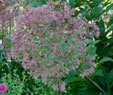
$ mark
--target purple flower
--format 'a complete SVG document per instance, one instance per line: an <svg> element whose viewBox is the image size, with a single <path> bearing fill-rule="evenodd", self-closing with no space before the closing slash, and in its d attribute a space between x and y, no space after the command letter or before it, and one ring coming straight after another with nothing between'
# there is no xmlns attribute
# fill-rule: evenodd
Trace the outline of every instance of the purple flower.
<svg viewBox="0 0 113 95"><path fill-rule="evenodd" d="M59 86L61 91L64 90L65 84L61 80L71 69L74 70L78 70L80 66L81 63L88 65L93 68L92 63L92 57L91 59L89 55L87 58L87 55L82 56L85 50L87 45L84 41L84 40L91 39L95 35L97 31L97 27L95 23L88 23L88 21L83 19L77 18L75 18L72 16L74 12L67 3L63 2L60 1L62 0L56 0L59 2L51 2L51 4L48 2L47 6L43 6L35 8L30 6L26 7L23 11L22 13L17 20L15 32L14 31L11 35L13 43L11 50L11 56L17 60L22 62L23 67L30 70L30 75L34 77L35 79L39 77L41 75L44 81L48 86L54 83L53 87L56 91L57 90ZM89 74L92 73L93 69L88 68L81 76L84 76ZM59 81L60 85L60 86L58 84ZM58 6L57 8L55 7Z"/></svg>
<svg viewBox="0 0 113 95"><path fill-rule="evenodd" d="M0 84L0 92L2 93L7 90L7 88L6 84Z"/></svg>

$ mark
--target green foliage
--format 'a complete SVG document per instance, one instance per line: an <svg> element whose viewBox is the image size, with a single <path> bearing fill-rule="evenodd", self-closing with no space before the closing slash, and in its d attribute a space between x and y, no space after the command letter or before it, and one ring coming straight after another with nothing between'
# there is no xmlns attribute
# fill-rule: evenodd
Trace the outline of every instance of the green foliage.
<svg viewBox="0 0 113 95"><path fill-rule="evenodd" d="M92 21L92 20L96 22L99 28L100 36L98 38L94 38L97 42L99 39L99 42L94 45L90 43L87 48L88 53L94 56L96 52L96 54L97 60L96 60L98 64L96 68L95 67L95 72L92 76L91 78L102 87L107 94L108 95L112 95L113 87L113 82L112 84L113 78L112 74L113 72L112 66L113 58L113 12L112 14L113 8L113 4L111 0L69 0L69 5L70 3L71 7L76 9L75 15L73 16L78 17L83 17L87 18L88 21ZM96 93L99 92L95 88L91 90L91 89L88 88L82 92L78 89L78 91L79 93L80 91L80 95L103 95L102 93ZM73 78L77 79L78 78L70 74L70 79L72 79L73 80ZM73 82L71 83L76 83L76 81L71 81ZM88 84L88 87L92 86L90 85L92 84ZM78 95L79 95L79 94L75 94ZM72 80L68 80L70 81ZM88 41L87 42L88 44ZM72 76L74 77L71 77Z"/></svg>
<svg viewBox="0 0 113 95"><path fill-rule="evenodd" d="M45 5L48 0L29 0L29 2L27 2L27 5L35 7L40 6L42 6L44 3Z"/></svg>
<svg viewBox="0 0 113 95"><path fill-rule="evenodd" d="M108 61L112 61L113 63L113 59L109 57L103 57L105 58L101 59L99 63L103 63Z"/></svg>
<svg viewBox="0 0 113 95"><path fill-rule="evenodd" d="M112 95L113 91L112 93L113 89L112 91L113 87L113 77L111 73L113 72L113 69L112 69L108 72L104 66L100 66L99 70L101 70L100 74L95 76L95 79L99 85L100 84L103 88L104 89L105 89L107 93L107 95Z"/></svg>
<svg viewBox="0 0 113 95"><path fill-rule="evenodd" d="M22 95L23 91L24 86L25 88L24 81L25 81L24 76L22 80L19 78L19 74L18 76L15 72L13 77L12 78L11 74L3 74L5 75L1 78L0 83L5 83L7 86L7 91L2 94L3 95L18 95L16 94L21 95Z"/></svg>
<svg viewBox="0 0 113 95"><path fill-rule="evenodd" d="M43 83L43 80L41 78L37 80L36 80L31 77L30 78L29 71L24 70L20 63L19 62L15 62L12 58L12 62L10 63L8 63L5 61L4 60L1 66L2 68L1 73L2 73L0 77L0 83L3 83L7 85L7 91L2 94L0 92L0 95L54 95L54 93L56 93L52 88L51 86L49 87Z"/></svg>
<svg viewBox="0 0 113 95"><path fill-rule="evenodd" d="M98 64L96 68L95 69L95 73L89 78L92 78L97 84L101 86L103 90L108 94L105 95L113 95L113 12L112 14L113 8L113 3L109 0L68 0L71 7L71 8L75 8L76 10L75 14L72 16L78 17L87 18L88 21L90 21L94 20L97 24L99 28L100 35L98 38L94 38L95 41L86 41L88 42L85 42L89 44L87 48L86 53L88 53L93 56L95 56L95 52L96 54L97 60L96 60ZM41 79L37 80L35 80L27 73L30 71L24 71L24 70L20 64L21 63L16 62L12 59L11 63L8 63L4 57L2 49L0 49L0 82L3 83L7 84L8 90L2 95L55 95L55 93L57 92L53 91L52 87L47 87L43 82ZM79 72L71 71L70 72L64 80L65 81L67 85L66 92L62 94L67 95L103 95L101 91L94 85L89 81L88 81L84 78L78 77L80 73ZM49 0L28 0L27 2L26 0L26 5L30 5L34 7L41 6L47 2ZM6 42L2 44L6 46L5 49L6 49L11 47L12 43L11 39L8 37L0 36L0 40L1 39L8 42ZM65 44L61 41L62 46L62 50L65 51L64 46L65 48ZM38 37L37 39L33 39L37 44L38 42ZM67 39L71 42L71 38ZM4 32L0 31L0 35L1 34ZM61 1L65 1L67 0L63 0ZM70 53L71 54L73 51L70 52ZM66 60L62 60L62 62L64 61ZM41 52L40 55L42 55Z"/></svg>
<svg viewBox="0 0 113 95"><path fill-rule="evenodd" d="M95 73L96 76L104 76L104 75L102 71L103 70L97 70Z"/></svg>
<svg viewBox="0 0 113 95"><path fill-rule="evenodd" d="M90 14L90 19L96 19L101 15L103 8L101 7L97 7L93 9Z"/></svg>
<svg viewBox="0 0 113 95"><path fill-rule="evenodd" d="M76 71L70 71L65 80L63 80L67 83L71 83L80 81L84 81L85 79L77 76L81 75L80 74L80 72Z"/></svg>
<svg viewBox="0 0 113 95"><path fill-rule="evenodd" d="M90 4L94 7L95 7L102 3L104 0L93 0L92 4Z"/></svg>
<svg viewBox="0 0 113 95"><path fill-rule="evenodd" d="M109 33L113 30L112 25L113 25L112 18L113 14L111 13L110 14L110 10L112 12L113 6L112 2L111 2L107 0L106 1L102 0L95 0L91 1L93 0L87 1L88 0L83 0L79 2L80 1L76 0L75 3L72 4L75 4L74 8L78 8L79 10L75 12L75 16L86 17L89 21L94 20L97 24L99 27L100 33L100 37L98 38L96 38L96 40L100 40L100 42L96 45L97 47L97 54L102 57L107 56L111 56L113 55L113 51L111 45L113 45L113 39L112 41L113 37L112 34ZM108 33L110 35L109 38L107 37Z"/></svg>

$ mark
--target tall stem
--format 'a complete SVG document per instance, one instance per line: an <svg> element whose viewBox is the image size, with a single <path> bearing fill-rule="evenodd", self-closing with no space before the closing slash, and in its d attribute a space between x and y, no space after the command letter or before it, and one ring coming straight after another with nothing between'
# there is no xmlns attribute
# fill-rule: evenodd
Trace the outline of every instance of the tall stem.
<svg viewBox="0 0 113 95"><path fill-rule="evenodd" d="M106 95L106 92L94 81L89 77L87 75L86 78L98 88L102 93Z"/></svg>
<svg viewBox="0 0 113 95"><path fill-rule="evenodd" d="M84 76L93 84L105 95L106 95L106 92L94 81L88 76ZM80 70L79 68L79 72L83 72Z"/></svg>
<svg viewBox="0 0 113 95"><path fill-rule="evenodd" d="M60 95L60 84L58 80L58 95Z"/></svg>

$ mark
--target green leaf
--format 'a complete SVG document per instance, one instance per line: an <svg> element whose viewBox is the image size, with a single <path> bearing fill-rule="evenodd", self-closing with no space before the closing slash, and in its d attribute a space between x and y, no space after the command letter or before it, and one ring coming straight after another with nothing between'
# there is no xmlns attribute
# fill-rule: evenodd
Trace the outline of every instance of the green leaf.
<svg viewBox="0 0 113 95"><path fill-rule="evenodd" d="M94 56L96 53L97 48L95 46L93 47L89 50L88 54Z"/></svg>
<svg viewBox="0 0 113 95"><path fill-rule="evenodd" d="M80 73L81 72L71 70L70 72L69 70L69 74L72 75L79 75Z"/></svg>
<svg viewBox="0 0 113 95"><path fill-rule="evenodd" d="M12 45L12 43L3 43L3 45Z"/></svg>
<svg viewBox="0 0 113 95"><path fill-rule="evenodd" d="M85 79L77 76L73 76L68 78L67 78L63 81L66 83L71 83L77 81L84 81Z"/></svg>
<svg viewBox="0 0 113 95"><path fill-rule="evenodd" d="M3 40L6 40L11 41L13 40L9 37L4 37Z"/></svg>
<svg viewBox="0 0 113 95"><path fill-rule="evenodd" d="M110 82L113 81L113 69L109 72Z"/></svg>
<svg viewBox="0 0 113 95"><path fill-rule="evenodd" d="M100 40L92 41L94 40L85 40L84 42L87 44L93 44L94 45L100 42Z"/></svg>
<svg viewBox="0 0 113 95"><path fill-rule="evenodd" d="M107 27L110 27L113 23L113 17L110 17L109 21L107 25Z"/></svg>
<svg viewBox="0 0 113 95"><path fill-rule="evenodd" d="M100 92L88 90L86 91L82 91L78 94L81 95L103 95L98 93Z"/></svg>
<svg viewBox="0 0 113 95"><path fill-rule="evenodd" d="M2 54L2 50L0 50L0 64L2 64L3 56Z"/></svg>
<svg viewBox="0 0 113 95"><path fill-rule="evenodd" d="M75 0L69 0L69 3L72 8L73 8L75 4Z"/></svg>
<svg viewBox="0 0 113 95"><path fill-rule="evenodd" d="M83 70L85 70L90 68L91 67L87 64L83 64L79 67Z"/></svg>
<svg viewBox="0 0 113 95"><path fill-rule="evenodd" d="M111 31L113 30L113 24L112 27L111 25L105 33L106 35Z"/></svg>
<svg viewBox="0 0 113 95"><path fill-rule="evenodd" d="M39 38L37 37L38 38L34 38L33 41L37 43L39 42Z"/></svg>
<svg viewBox="0 0 113 95"><path fill-rule="evenodd" d="M98 17L101 13L103 9L102 7L97 7L93 9L90 15L90 19L98 18Z"/></svg>
<svg viewBox="0 0 113 95"><path fill-rule="evenodd" d="M90 55L94 56L95 54L97 49L96 46L92 45L94 44L89 44L86 49L85 51L86 55L88 53Z"/></svg>
<svg viewBox="0 0 113 95"><path fill-rule="evenodd" d="M87 46L85 52L86 53L88 53L91 48L92 48L92 44L91 44Z"/></svg>
<svg viewBox="0 0 113 95"><path fill-rule="evenodd" d="M113 59L109 57L103 57L105 58L101 59L99 63L103 63L108 61L112 61L113 63Z"/></svg>
<svg viewBox="0 0 113 95"><path fill-rule="evenodd" d="M94 7L99 5L100 3L104 1L105 0L93 0L92 6Z"/></svg>
<svg viewBox="0 0 113 95"><path fill-rule="evenodd" d="M111 46L109 46L105 47L105 44L101 44L105 41L102 41L102 43L99 43L97 46L98 50L97 48L97 54L98 54L103 58L109 56L113 56L113 50Z"/></svg>
<svg viewBox="0 0 113 95"><path fill-rule="evenodd" d="M110 44L108 45L113 44L113 38L110 38L105 40L105 44L109 44L108 43Z"/></svg>
<svg viewBox="0 0 113 95"><path fill-rule="evenodd" d="M49 0L39 0L37 1L44 3L42 4L47 4L45 3Z"/></svg>
<svg viewBox="0 0 113 95"><path fill-rule="evenodd" d="M69 64L68 63L68 61L66 59L62 58L61 61L61 62Z"/></svg>
<svg viewBox="0 0 113 95"><path fill-rule="evenodd" d="M34 0L30 2L29 5L29 6L38 7L36 6L41 6L42 4L36 0Z"/></svg>
<svg viewBox="0 0 113 95"><path fill-rule="evenodd" d="M6 46L3 48L7 49L12 47L12 39L9 37L4 37L3 39L4 43L3 41L2 45Z"/></svg>
<svg viewBox="0 0 113 95"><path fill-rule="evenodd" d="M97 22L97 24L99 28L100 33L100 37L102 37L102 38L106 36L105 33L105 28L106 30L105 26L105 22L102 20L101 20Z"/></svg>
<svg viewBox="0 0 113 95"><path fill-rule="evenodd" d="M97 70L95 74L97 76L104 76L103 71L101 70Z"/></svg>
<svg viewBox="0 0 113 95"><path fill-rule="evenodd" d="M113 3L111 4L106 8L106 12L107 12L113 8Z"/></svg>
<svg viewBox="0 0 113 95"><path fill-rule="evenodd" d="M63 2L67 0L61 0Z"/></svg>

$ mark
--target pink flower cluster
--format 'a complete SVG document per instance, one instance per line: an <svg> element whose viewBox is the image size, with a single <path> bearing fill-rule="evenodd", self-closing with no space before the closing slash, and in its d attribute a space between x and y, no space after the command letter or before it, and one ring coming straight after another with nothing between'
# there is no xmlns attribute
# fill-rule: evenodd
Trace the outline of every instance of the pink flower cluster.
<svg viewBox="0 0 113 95"><path fill-rule="evenodd" d="M3 93L7 90L7 88L6 84L2 84L4 83L0 84L0 92Z"/></svg>
<svg viewBox="0 0 113 95"><path fill-rule="evenodd" d="M83 72L80 76L84 77L94 72L95 63L91 61L95 58L89 55L85 56L83 56L83 55L87 45L82 41L89 39L91 39L94 35L98 37L98 28L93 21L90 25L85 19L78 19L72 16L74 12L66 2L62 2L58 1L57 2L53 2L49 3L49 2L45 5L40 7L34 8L30 6L26 7L22 14L19 18L16 24L16 31L12 34L13 42L13 46L11 51L12 55L12 57L22 62L23 67L26 69L30 69L30 75L37 79L41 75L45 83L49 85L54 84L53 87L54 89L58 90L58 83L61 91L65 89L65 85L62 79L71 70L78 70L81 63L85 65L89 65L90 68L83 70Z"/></svg>
<svg viewBox="0 0 113 95"><path fill-rule="evenodd" d="M14 24L14 17L17 16L18 12L18 10L13 8L14 7L10 8L10 6L8 2L5 2L5 0L0 0L1 4L0 2L0 31L3 31L4 33L5 34L6 33L7 34L12 31L10 30L13 28Z"/></svg>
<svg viewBox="0 0 113 95"><path fill-rule="evenodd" d="M7 2L6 0L0 0L0 40L2 40L2 44L3 50L4 55L7 57L9 56L9 48L6 48L10 46L11 41L6 38L9 38L10 37L10 33L14 31L15 27L14 23L16 20L15 19L18 14L19 10L13 7L13 4L10 8L9 2L12 2L10 1ZM5 38L7 39L2 39Z"/></svg>

